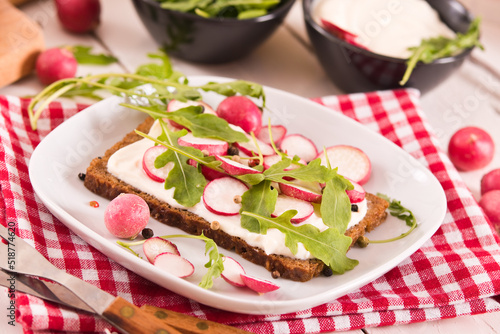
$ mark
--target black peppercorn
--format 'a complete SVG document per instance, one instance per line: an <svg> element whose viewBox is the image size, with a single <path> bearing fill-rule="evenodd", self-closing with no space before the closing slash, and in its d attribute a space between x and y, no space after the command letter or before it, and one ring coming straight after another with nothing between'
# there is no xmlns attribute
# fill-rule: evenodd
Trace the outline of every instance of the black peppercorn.
<svg viewBox="0 0 500 334"><path fill-rule="evenodd" d="M358 205L356 204L351 204L351 211L354 212L358 212L359 208L358 210Z"/></svg>
<svg viewBox="0 0 500 334"><path fill-rule="evenodd" d="M141 233L144 238L147 239L148 239L154 236L154 233L152 229L148 228L144 228Z"/></svg>
<svg viewBox="0 0 500 334"><path fill-rule="evenodd" d="M333 271L330 267L326 266L323 270L323 275L327 277L329 277L333 275Z"/></svg>
<svg viewBox="0 0 500 334"><path fill-rule="evenodd" d="M230 155L237 155L239 154L239 150L238 148L234 146L230 146L228 149L227 154Z"/></svg>
<svg viewBox="0 0 500 334"><path fill-rule="evenodd" d="M86 176L86 174L84 173L80 173L79 172L78 177L81 181L84 181Z"/></svg>

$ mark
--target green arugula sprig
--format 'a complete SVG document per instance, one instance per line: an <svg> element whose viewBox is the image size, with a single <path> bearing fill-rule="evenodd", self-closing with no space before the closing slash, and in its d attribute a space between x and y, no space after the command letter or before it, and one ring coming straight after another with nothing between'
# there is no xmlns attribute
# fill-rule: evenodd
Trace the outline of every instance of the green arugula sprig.
<svg viewBox="0 0 500 334"><path fill-rule="evenodd" d="M480 20L478 17L472 21L468 30L465 34L457 33L456 38L452 39L441 36L422 40L421 44L417 47L408 48L412 53L412 54L406 63L407 67L402 79L400 85L406 84L419 61L426 64L430 63L437 59L445 57L453 56L465 50L476 46L483 49L483 47L479 40L479 28Z"/></svg>
<svg viewBox="0 0 500 334"><path fill-rule="evenodd" d="M280 2L280 0L157 0L161 2L161 7L166 9L190 13L209 18L214 17L226 18L247 19L262 16L267 14L269 10L277 6Z"/></svg>
<svg viewBox="0 0 500 334"><path fill-rule="evenodd" d="M278 217L272 218L246 211L240 212L244 216L252 217L260 222L260 233L265 234L269 228L276 228L285 234L285 245L290 249L293 254L296 254L298 250L298 242L302 243L311 254L322 261L332 269L335 273L342 274L346 271L354 268L358 263L358 261L347 257L346 254L352 242L351 238L338 231L337 229L331 228L322 231L310 224L306 224L295 226L290 223L290 219L298 212L295 210L288 210Z"/></svg>
<svg viewBox="0 0 500 334"><path fill-rule="evenodd" d="M46 87L32 99L28 107L28 113L32 127L35 131L37 127L37 121L49 103L63 96L71 97L80 96L96 99L103 99L99 93L103 91L109 93L124 96L138 97L146 99L154 105L159 101L167 101L171 99L177 99L181 101L201 99L201 91L212 92L225 96L230 96L238 94L249 96L262 100L262 108L265 108L265 95L262 86L252 82L240 80L219 83L211 82L198 86L191 86L185 76L178 72L173 70L168 57L164 52L149 55L150 58L162 60L160 64L153 63L140 66L135 73L107 73L75 78L70 78L57 81ZM155 92L147 94L137 87L150 83Z"/></svg>
<svg viewBox="0 0 500 334"><path fill-rule="evenodd" d="M206 289L210 289L213 285L213 280L220 276L224 269L223 259L224 255L220 253L216 244L213 240L207 237L202 234L198 236L194 235L170 235L160 236L164 239L180 238L184 238L199 239L205 241L205 255L209 255L209 259L205 266L208 270L202 278L201 283L200 281L199 286ZM141 241L130 242L116 241L119 245L129 250L130 252L139 257L139 254L131 248L135 246L141 245L147 240L139 240Z"/></svg>
<svg viewBox="0 0 500 334"><path fill-rule="evenodd" d="M239 142L245 142L249 140L243 133L233 130L229 125L227 121L215 115L203 113L203 108L198 106L190 106L171 112L167 112L158 108L158 104L152 107L145 107L124 103L120 105L133 109L144 112L148 114L155 119L165 118L174 121L179 124L188 128L195 137L211 138L225 141L230 143Z"/></svg>
<svg viewBox="0 0 500 334"><path fill-rule="evenodd" d="M70 51L71 51L79 64L86 65L108 65L117 62L118 60L116 57L109 55L101 53L97 54L92 52L92 47L77 45L71 46L65 47Z"/></svg>
<svg viewBox="0 0 500 334"><path fill-rule="evenodd" d="M389 202L389 206L388 208L390 215L405 221L406 225L410 227L410 228L407 232L403 233L396 237L388 239L382 240L367 240L365 237L364 243L386 243L398 240L403 238L412 233L414 229L418 226L417 220L412 211L403 206L400 201L389 198L386 194L377 193L377 196Z"/></svg>
<svg viewBox="0 0 500 334"><path fill-rule="evenodd" d="M174 188L173 198L186 207L191 207L199 202L207 182L205 178L198 169L188 163L189 157L172 150L167 150L155 159L154 164L156 168L163 168L168 162L173 162L173 167L170 171L165 181L165 189L169 189ZM180 147L177 140L188 132L184 129L177 132L173 132L168 129L164 122L160 122L163 132L158 138L160 141L165 142L174 147ZM203 157L203 153L199 150L191 147L184 147L183 151L199 158Z"/></svg>

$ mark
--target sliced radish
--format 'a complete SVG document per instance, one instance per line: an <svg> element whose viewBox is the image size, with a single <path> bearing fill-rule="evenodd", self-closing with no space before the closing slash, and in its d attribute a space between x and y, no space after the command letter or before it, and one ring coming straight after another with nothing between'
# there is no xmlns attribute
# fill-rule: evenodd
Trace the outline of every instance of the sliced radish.
<svg viewBox="0 0 500 334"><path fill-rule="evenodd" d="M241 196L249 189L243 182L228 176L225 177L216 179L209 182L206 186L203 193L203 201L206 208L213 213L226 216L234 215L238 214L241 207L241 203L234 200L236 196Z"/></svg>
<svg viewBox="0 0 500 334"><path fill-rule="evenodd" d="M371 174L371 162L367 155L361 149L347 145L338 145L327 148L326 152L332 168L338 167L338 173L343 176L348 178L362 185L366 183L369 179ZM326 153L322 152L317 156L321 159L322 165L327 166L325 154Z"/></svg>
<svg viewBox="0 0 500 334"><path fill-rule="evenodd" d="M318 153L317 149L314 143L309 139L299 134L292 134L284 137L280 145L281 150L287 153L289 157L298 156L303 160L307 162L311 161L317 157Z"/></svg>
<svg viewBox="0 0 500 334"><path fill-rule="evenodd" d="M194 268L193 264L186 259L176 254L166 252L160 254L155 257L153 265L177 277L182 278L188 277L194 273Z"/></svg>
<svg viewBox="0 0 500 334"><path fill-rule="evenodd" d="M167 163L164 167L160 168L156 168L154 165L156 158L163 153L168 150L166 147L159 145L150 148L146 150L143 156L142 165L143 169L148 176L154 181L159 182L164 182L166 179L170 171L173 167L173 163Z"/></svg>
<svg viewBox="0 0 500 334"><path fill-rule="evenodd" d="M358 37L356 34L349 32L328 20L324 18L321 18L321 22L328 31L337 37L346 41L347 42L357 46L361 48L366 49L366 47L358 42Z"/></svg>
<svg viewBox="0 0 500 334"><path fill-rule="evenodd" d="M258 146L258 149L251 135L245 134L250 141L244 142L238 142L234 145L239 148L241 152L249 156L258 155L259 149L263 156L267 156L276 154L276 153L271 145L264 142L256 138L256 142Z"/></svg>
<svg viewBox="0 0 500 334"><path fill-rule="evenodd" d="M253 277L246 274L240 274L240 277L247 287L259 293L265 293L273 291L279 289L279 286L269 281Z"/></svg>
<svg viewBox="0 0 500 334"><path fill-rule="evenodd" d="M209 181L224 177L227 177L227 174L223 173L213 169L203 165L201 167L201 172L205 177Z"/></svg>
<svg viewBox="0 0 500 334"><path fill-rule="evenodd" d="M224 280L230 284L237 287L245 287L245 284L242 279L240 275L245 273L244 269L237 261L230 257L224 256L224 269L221 275Z"/></svg>
<svg viewBox="0 0 500 334"><path fill-rule="evenodd" d="M310 202L306 201L283 195L279 195L277 198L275 209L272 215L274 217L279 216L286 211L292 209L297 210L297 213L291 220L292 223L300 223L304 221L311 216L314 212L314 207Z"/></svg>
<svg viewBox="0 0 500 334"><path fill-rule="evenodd" d="M227 142L221 140L209 138L205 138L195 137L191 132L183 136L178 139L178 144L182 146L189 146L204 151L204 150L208 152L208 155L223 155L227 154L227 151L229 146Z"/></svg>
<svg viewBox="0 0 500 334"><path fill-rule="evenodd" d="M215 155L215 158L223 163L219 166L224 170L228 173L228 174L238 176L236 175L253 174L261 173L261 172L257 170L243 164L224 157Z"/></svg>
<svg viewBox="0 0 500 334"><path fill-rule="evenodd" d="M185 102L180 101L175 99L173 99L168 103L167 108L167 112L171 112L184 108L191 106L201 106L204 108L203 112L211 114L216 115L216 114L212 107L206 103L202 101L198 101L188 100ZM169 123L173 126L178 129L181 129L186 128L185 127L175 122L176 121L169 120Z"/></svg>
<svg viewBox="0 0 500 334"><path fill-rule="evenodd" d="M349 180L354 187L354 189L350 190L346 190L346 192L349 198L351 203L358 203L364 200L365 198L366 193L363 187L358 183L351 180Z"/></svg>
<svg viewBox="0 0 500 334"><path fill-rule="evenodd" d="M317 183L312 183L298 182L292 181L292 183L280 183L279 185L280 189L283 194L291 197L309 202L320 203L322 198L321 190L321 186Z"/></svg>
<svg viewBox="0 0 500 334"><path fill-rule="evenodd" d="M160 237L155 237L148 239L144 242L143 246L143 250L145 255L150 263L154 263L155 258L160 254L168 252L173 254L180 255L176 245L169 241Z"/></svg>
<svg viewBox="0 0 500 334"><path fill-rule="evenodd" d="M284 126L280 125L272 125L271 128L272 139L278 147L281 142L281 141L285 136L287 132L287 130ZM269 131L268 127L262 127L262 128L257 136L258 139L265 143L270 144L271 144L271 139L269 135Z"/></svg>

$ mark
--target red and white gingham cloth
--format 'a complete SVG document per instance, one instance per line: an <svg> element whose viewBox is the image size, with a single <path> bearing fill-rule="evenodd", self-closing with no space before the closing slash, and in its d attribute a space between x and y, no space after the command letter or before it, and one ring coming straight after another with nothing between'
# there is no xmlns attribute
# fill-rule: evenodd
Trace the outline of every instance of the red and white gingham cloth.
<svg viewBox="0 0 500 334"><path fill-rule="evenodd" d="M428 321L500 310L500 304L494 297L500 294L500 253L499 240L468 189L439 145L419 107L419 94L417 90L399 90L326 97L315 100L364 124L369 128L380 133L402 147L430 169L440 182L447 196L448 210L443 224L433 237L414 254L388 273L363 287L329 303L307 310L290 314L257 316L232 313L205 306L160 287L120 266L84 242L50 214L34 193L29 181L28 164L34 148L51 130L83 107L70 102L52 103L39 122L39 129L36 133L30 129L26 108L29 101L10 96L0 96L0 182L2 197L0 201L0 218L4 226L8 222L17 222L17 234L27 241L59 268L87 281L112 294L120 296L139 306L149 304L231 325L256 333L313 333ZM16 297L17 319L27 333L42 331L102 332L110 326L97 317L73 311L19 292Z"/></svg>

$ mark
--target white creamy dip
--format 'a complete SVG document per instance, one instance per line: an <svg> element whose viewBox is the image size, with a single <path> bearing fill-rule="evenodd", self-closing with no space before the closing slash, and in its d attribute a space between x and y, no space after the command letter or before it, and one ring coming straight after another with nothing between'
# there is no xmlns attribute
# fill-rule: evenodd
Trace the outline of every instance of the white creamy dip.
<svg viewBox="0 0 500 334"><path fill-rule="evenodd" d="M423 39L440 36L455 38L455 33L441 21L436 11L425 0L318 0L315 4L312 15L315 21L322 26L321 19L326 19L341 28L358 36L357 42L375 53L398 58L407 59L412 54L408 51L409 47L419 46Z"/></svg>
<svg viewBox="0 0 500 334"><path fill-rule="evenodd" d="M119 150L112 155L108 162L108 171L114 176L144 192L154 196L176 208L184 208L205 219L210 222L216 220L220 223L220 229L233 236L239 237L246 241L249 245L260 248L268 254L277 254L302 259L313 258L300 242L297 254L293 255L289 249L285 246L285 235L276 229L269 229L266 235L251 232L241 227L240 222L240 215L230 216L223 216L215 214L206 209L205 205L201 201L193 207L187 208L177 203L173 198L174 189L164 189L164 183L154 181L148 177L142 168L142 158L145 151L155 144L149 139L142 139ZM358 212L352 212L349 227L357 224L366 215L367 207L367 203L365 199L363 202L358 203ZM311 224L317 227L321 230L325 230L327 227L319 216L315 214L300 224ZM150 132L151 137L156 137L161 133L160 124L156 121Z"/></svg>

